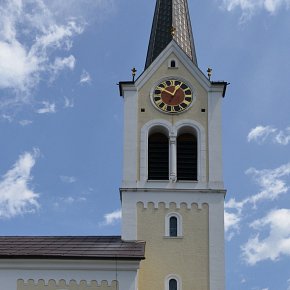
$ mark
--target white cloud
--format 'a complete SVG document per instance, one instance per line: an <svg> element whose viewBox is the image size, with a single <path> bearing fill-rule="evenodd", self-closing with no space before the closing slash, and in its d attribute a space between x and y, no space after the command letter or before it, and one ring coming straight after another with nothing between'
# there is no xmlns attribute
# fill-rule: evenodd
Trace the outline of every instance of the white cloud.
<svg viewBox="0 0 290 290"><path fill-rule="evenodd" d="M76 61L74 56L72 55L68 56L70 57L63 58L57 57L54 62L52 66L51 67L55 74L62 70L67 69L73 70L75 66L75 61Z"/></svg>
<svg viewBox="0 0 290 290"><path fill-rule="evenodd" d="M247 139L248 139L248 142L255 141L256 141L259 143L261 143L265 141L269 135L276 132L276 129L271 127L272 126L258 126L254 128L249 132Z"/></svg>
<svg viewBox="0 0 290 290"><path fill-rule="evenodd" d="M231 11L237 8L241 9L243 13L242 18L243 21L250 18L252 16L258 11L264 10L270 13L270 14L274 14L280 9L284 7L289 10L290 4L290 0L222 0L223 4L223 8L224 7L229 11Z"/></svg>
<svg viewBox="0 0 290 290"><path fill-rule="evenodd" d="M246 244L242 246L242 251L244 260L250 265L254 265L260 261L269 260L274 261L278 260L281 256L285 255L290 256L290 209L278 209L271 211L268 215L261 219L256 220L249 226L258 232L255 237L249 239ZM268 236L263 239L259 236L265 229L269 232Z"/></svg>
<svg viewBox="0 0 290 290"><path fill-rule="evenodd" d="M20 120L19 123L21 126L27 126L33 123L33 121L24 119L25 120Z"/></svg>
<svg viewBox="0 0 290 290"><path fill-rule="evenodd" d="M257 207L257 203L268 200L272 201L278 199L280 195L284 194L288 192L290 187L289 186L290 166L290 162L274 169L270 169L258 170L254 168L251 168L246 171L246 174L253 176L252 177L259 187L258 193L252 195L245 198L241 201L236 201L235 199L231 199L225 203L225 228L226 236L227 240L231 240L240 230L240 225L244 217L243 212L247 205L252 206L255 208Z"/></svg>
<svg viewBox="0 0 290 290"><path fill-rule="evenodd" d="M290 140L290 127L288 127L284 130L278 130L278 129L271 126L258 126L250 130L247 138L248 142L255 141L260 144L264 143L267 139L269 139L274 143L280 144L285 146L289 144Z"/></svg>
<svg viewBox="0 0 290 290"><path fill-rule="evenodd" d="M74 183L78 180L73 176L60 176L61 181L65 183Z"/></svg>
<svg viewBox="0 0 290 290"><path fill-rule="evenodd" d="M53 0L1 0L0 6L0 89L5 90L5 96L2 96L0 103L0 117L2 113L13 112L19 112L25 104L32 108L40 100L36 100L34 94L40 82L51 84L64 70L73 70L75 66L76 62L75 56L70 53L75 37L83 33L85 29L90 23L103 20L114 11L115 0L69 0L65 1ZM85 79L89 83L89 77Z"/></svg>
<svg viewBox="0 0 290 290"><path fill-rule="evenodd" d="M80 83L82 84L91 83L91 77L89 73L86 71L84 69L80 77Z"/></svg>
<svg viewBox="0 0 290 290"><path fill-rule="evenodd" d="M19 156L19 158L10 170L2 176L0 183L0 218L10 218L27 213L31 212L35 212L39 207L38 198L39 194L34 192L30 187L30 181L32 180L31 171L35 164L37 158L40 152L36 149L32 152L27 152Z"/></svg>
<svg viewBox="0 0 290 290"><path fill-rule="evenodd" d="M98 224L101 226L108 226L113 225L120 221L122 217L122 213L121 210L116 210L116 211L109 213L105 214L104 217L104 221Z"/></svg>
<svg viewBox="0 0 290 290"><path fill-rule="evenodd" d="M239 232L240 227L240 223L242 219L242 212L244 204L244 202L238 202L234 199L233 198L226 202L225 205L224 219L225 223L225 231L227 240L230 241L235 235L235 234Z"/></svg>
<svg viewBox="0 0 290 290"><path fill-rule="evenodd" d="M73 108L74 106L74 100L72 99L70 99L66 97L64 97L64 108Z"/></svg>
<svg viewBox="0 0 290 290"><path fill-rule="evenodd" d="M75 60L73 55L64 58L56 57L54 60L53 53L58 50L70 49L73 37L83 32L84 25L76 20L71 20L63 19L62 22L57 20L54 16L54 14L44 0L29 0L25 1L19 0L4 0L0 6L1 19L0 22L0 88L5 89L12 89L23 94L27 92L38 84L41 75L54 73L67 67L73 69ZM16 101L28 101L23 97Z"/></svg>
<svg viewBox="0 0 290 290"><path fill-rule="evenodd" d="M54 113L56 113L56 105L54 103L50 103L45 101L43 103L42 101L43 107L35 111L39 114Z"/></svg>
<svg viewBox="0 0 290 290"><path fill-rule="evenodd" d="M241 221L241 217L236 213L231 213L226 210L225 210L224 214L225 230L226 238L229 242L239 230L239 225Z"/></svg>
<svg viewBox="0 0 290 290"><path fill-rule="evenodd" d="M82 203L87 201L87 198L83 197L78 197L68 196L66 197L59 197L53 204L54 208L56 209L60 209L65 210L67 206L75 205L77 203ZM64 206L65 204L66 206Z"/></svg>
<svg viewBox="0 0 290 290"><path fill-rule="evenodd" d="M275 137L274 142L275 142L282 145L288 145L290 141L290 127L288 127L283 131L284 130L279 131L279 132Z"/></svg>
<svg viewBox="0 0 290 290"><path fill-rule="evenodd" d="M282 194L286 193L290 189L285 179L290 175L290 162L274 169L270 169L258 170L254 168L251 168L246 171L246 174L251 175L260 187L262 189L258 193L248 198L246 201L255 204L259 201L264 200L274 200L278 198Z"/></svg>
<svg viewBox="0 0 290 290"><path fill-rule="evenodd" d="M290 290L290 279L288 279L287 284L288 282L288 286L287 290Z"/></svg>
<svg viewBox="0 0 290 290"><path fill-rule="evenodd" d="M10 123L13 121L13 117L10 115L6 114L2 114L1 118L2 118Z"/></svg>

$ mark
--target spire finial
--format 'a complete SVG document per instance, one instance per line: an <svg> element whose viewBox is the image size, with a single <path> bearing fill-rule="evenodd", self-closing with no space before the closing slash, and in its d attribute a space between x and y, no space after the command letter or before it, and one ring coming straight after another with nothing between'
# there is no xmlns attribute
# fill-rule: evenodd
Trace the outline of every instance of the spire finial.
<svg viewBox="0 0 290 290"><path fill-rule="evenodd" d="M176 29L173 25L171 28L171 33L172 37L174 37L176 32Z"/></svg>
<svg viewBox="0 0 290 290"><path fill-rule="evenodd" d="M133 67L131 71L132 73L132 77L133 83L135 80L136 73L137 71L135 67Z"/></svg>
<svg viewBox="0 0 290 290"><path fill-rule="evenodd" d="M209 67L207 70L209 80L211 80L212 73L212 69Z"/></svg>

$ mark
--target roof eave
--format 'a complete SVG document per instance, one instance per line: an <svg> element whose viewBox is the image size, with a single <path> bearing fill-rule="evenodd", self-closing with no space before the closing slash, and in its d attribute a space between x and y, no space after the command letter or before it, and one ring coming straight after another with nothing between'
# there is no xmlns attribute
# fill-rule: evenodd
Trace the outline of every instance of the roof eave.
<svg viewBox="0 0 290 290"><path fill-rule="evenodd" d="M119 90L120 96L124 97L124 87L127 86L133 86L135 85L135 81L122 81L118 83L119 87Z"/></svg>
<svg viewBox="0 0 290 290"><path fill-rule="evenodd" d="M227 87L229 84L228 82L222 81L211 81L211 84L214 86L218 86L219 88L219 86L223 87L223 89L222 96L225 97Z"/></svg>

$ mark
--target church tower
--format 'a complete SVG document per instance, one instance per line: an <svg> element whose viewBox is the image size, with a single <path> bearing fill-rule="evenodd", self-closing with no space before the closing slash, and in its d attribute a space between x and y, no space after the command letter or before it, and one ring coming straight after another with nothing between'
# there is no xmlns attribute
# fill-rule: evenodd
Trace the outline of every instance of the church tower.
<svg viewBox="0 0 290 290"><path fill-rule="evenodd" d="M122 239L126 241L145 240L146 244L145 260L141 262L138 278L138 290L225 290L224 255L224 199L226 191L223 184L221 134L221 103L225 94L227 83L211 81L198 67L189 13L187 0L157 0L144 71L135 81L120 82L120 93L124 100L124 160L122 185L120 189L122 204Z"/></svg>

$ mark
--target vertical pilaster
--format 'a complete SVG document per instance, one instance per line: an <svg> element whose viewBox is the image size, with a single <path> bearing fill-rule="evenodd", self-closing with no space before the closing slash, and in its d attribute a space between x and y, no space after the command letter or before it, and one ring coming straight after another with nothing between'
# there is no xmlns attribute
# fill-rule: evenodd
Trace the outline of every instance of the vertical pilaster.
<svg viewBox="0 0 290 290"><path fill-rule="evenodd" d="M177 178L177 155L176 157L177 152L176 137L174 134L170 134L169 140L170 148L170 181L175 182L176 182Z"/></svg>

